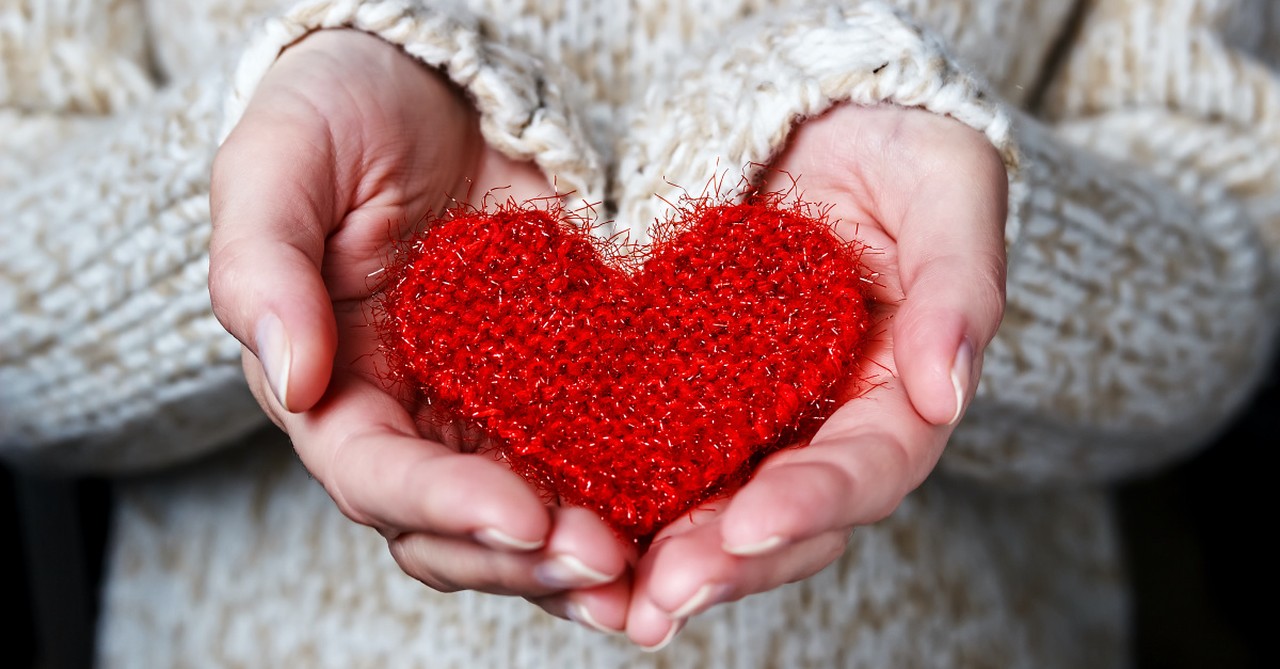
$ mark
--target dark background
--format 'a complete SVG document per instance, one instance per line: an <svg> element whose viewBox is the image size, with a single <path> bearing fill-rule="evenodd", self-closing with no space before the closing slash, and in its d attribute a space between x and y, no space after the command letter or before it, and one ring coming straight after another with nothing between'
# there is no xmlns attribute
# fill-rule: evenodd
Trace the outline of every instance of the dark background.
<svg viewBox="0 0 1280 669"><path fill-rule="evenodd" d="M1116 496L1135 595L1135 668L1236 668L1276 666L1270 646L1277 559L1262 549L1267 527L1278 526L1268 510L1277 507L1266 491L1276 484L1259 456L1280 444L1280 369L1277 365L1268 384L1227 434L1194 459L1123 487ZM95 479L71 481L17 478L11 468L0 465L0 536L5 538L0 558L0 620L11 621L0 625L0 665L19 668L89 667L102 553L107 537L111 497L109 483ZM24 526L34 524L67 528L37 543L24 538ZM64 503L32 505L23 501L61 499ZM52 595L35 602L34 591L48 592ZM30 563L49 567L32 573Z"/></svg>

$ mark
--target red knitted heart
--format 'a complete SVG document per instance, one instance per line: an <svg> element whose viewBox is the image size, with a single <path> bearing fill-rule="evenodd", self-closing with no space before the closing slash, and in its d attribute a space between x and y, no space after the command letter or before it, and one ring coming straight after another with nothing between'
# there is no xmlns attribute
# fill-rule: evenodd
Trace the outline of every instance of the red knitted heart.
<svg viewBox="0 0 1280 669"><path fill-rule="evenodd" d="M642 260L609 257L604 245L556 213L509 205L490 212L454 211L402 248L390 266L375 316L392 381L399 382L439 419L458 420L478 430L514 471L563 504L593 508L624 537L642 542L667 523L706 499L738 488L764 454L807 439L848 393L868 324L867 277L859 261L860 247L840 241L810 206L781 204L778 197L759 197L739 205L696 204L686 208L682 220L670 224Z"/></svg>

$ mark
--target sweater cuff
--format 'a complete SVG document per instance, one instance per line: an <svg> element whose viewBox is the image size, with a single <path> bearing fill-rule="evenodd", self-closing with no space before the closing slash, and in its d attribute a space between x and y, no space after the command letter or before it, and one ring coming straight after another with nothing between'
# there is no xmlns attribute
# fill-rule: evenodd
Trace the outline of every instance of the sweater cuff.
<svg viewBox="0 0 1280 669"><path fill-rule="evenodd" d="M1026 194L1018 179L1018 153L1007 111L987 94L984 85L957 65L936 38L881 2L859 2L850 6L789 14L783 21L776 14L725 37L725 46L688 69L669 99L654 100L637 115L621 155L615 200L623 205L618 218L631 226L632 239L646 241L649 222L664 219L656 194L675 203L684 189L719 181L720 173L745 167L744 180L720 190L721 197L738 198L757 184L769 162L782 151L794 126L843 102L867 106L886 104L913 107L952 117L986 136L1004 159L1010 179L1010 207L1005 239L1010 246L1019 234L1019 214Z"/></svg>
<svg viewBox="0 0 1280 669"><path fill-rule="evenodd" d="M482 134L489 145L512 159L532 161L568 196L569 203L598 202L603 192L603 170L598 157L554 82L545 75L537 58L505 44L465 9L448 3L435 3L429 8L416 3L393 0L310 0L300 3L263 25L247 47L237 70L224 108L223 140L243 114L257 86L283 50L318 29L347 28L367 32L403 49L406 54L441 72L466 93L480 114Z"/></svg>

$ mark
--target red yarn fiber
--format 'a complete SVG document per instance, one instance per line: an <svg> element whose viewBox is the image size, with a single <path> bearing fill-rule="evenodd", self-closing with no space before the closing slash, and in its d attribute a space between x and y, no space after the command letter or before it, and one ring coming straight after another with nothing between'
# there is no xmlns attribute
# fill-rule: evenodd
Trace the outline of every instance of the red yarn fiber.
<svg viewBox="0 0 1280 669"><path fill-rule="evenodd" d="M659 239L642 258L608 257L606 246L556 212L511 203L490 211L454 210L407 243L390 263L375 317L391 381L402 384L440 420L460 421L478 430L515 472L560 503L594 509L624 537L643 543L662 527L701 502L741 487L764 454L807 440L849 393L869 324L868 277L860 262L861 247L839 240L814 206L783 203L781 196L757 196L740 205L694 201L660 231Z"/></svg>

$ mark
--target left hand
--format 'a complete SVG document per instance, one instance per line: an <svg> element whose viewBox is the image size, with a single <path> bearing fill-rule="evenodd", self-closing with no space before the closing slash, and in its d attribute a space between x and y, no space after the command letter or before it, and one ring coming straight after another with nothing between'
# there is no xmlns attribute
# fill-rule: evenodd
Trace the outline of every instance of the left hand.
<svg viewBox="0 0 1280 669"><path fill-rule="evenodd" d="M374 330L368 326L376 282L372 280L396 242L456 201L482 207L491 192L521 201L553 192L537 166L514 161L484 143L478 111L443 75L375 36L353 29L316 30L284 51L256 89L246 111L217 155L211 181L212 229L210 295L220 321L245 344L245 376L264 410L290 437L300 459L345 515L382 533L395 560L407 574L442 592L469 589L539 599L554 593L551 611L619 629L625 616L626 570L631 553L598 517L582 509L550 508L522 479L489 456L469 452L430 420L416 398L384 383ZM595 601L615 589L624 593L620 604L614 599Z"/></svg>
<svg viewBox="0 0 1280 669"><path fill-rule="evenodd" d="M885 519L932 471L979 380L983 350L995 333L1003 312L1005 271L1004 232L1007 202L1007 173L1000 157L987 138L954 120L922 110L845 105L805 123L794 132L788 149L775 161L762 191L788 191L794 177L805 201L830 205L837 234L870 247L863 261L878 277L875 295L881 332L867 351L860 386L868 390L836 411L806 447L781 451L766 459L749 483L730 498L711 501L664 529L636 566L625 631L634 643L651 649L668 643L688 618L711 607L814 575L841 555L855 527Z"/></svg>

